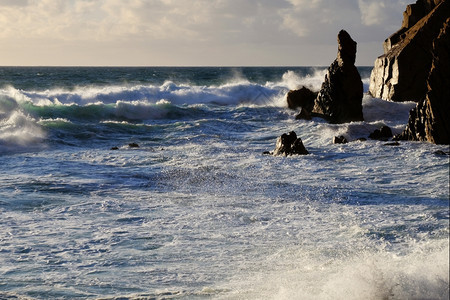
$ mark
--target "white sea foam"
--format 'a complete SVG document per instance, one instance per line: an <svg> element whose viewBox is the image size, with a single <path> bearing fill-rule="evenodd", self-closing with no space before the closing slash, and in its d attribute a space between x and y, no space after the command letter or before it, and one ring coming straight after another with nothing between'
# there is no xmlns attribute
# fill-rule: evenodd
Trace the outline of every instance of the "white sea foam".
<svg viewBox="0 0 450 300"><path fill-rule="evenodd" d="M304 86L311 89L315 91L319 90L324 80L327 69L315 69L312 75L301 76L293 71L288 71L284 73L280 82L276 83L276 85L283 86L290 90L294 89L298 89ZM272 82L267 84L270 86L273 86Z"/></svg>
<svg viewBox="0 0 450 300"><path fill-rule="evenodd" d="M369 123L378 122L382 122L386 124L393 126L399 125L403 125L407 123L409 116L409 111L416 106L416 102L393 102L371 97L370 95L366 94L363 98L363 110L364 120Z"/></svg>
<svg viewBox="0 0 450 300"><path fill-rule="evenodd" d="M73 123L69 120L65 118L47 118L45 119L41 118L37 123L40 125L58 124L70 124Z"/></svg>
<svg viewBox="0 0 450 300"><path fill-rule="evenodd" d="M402 102L402 103L387 101L371 97L370 95L365 94L363 98L363 113L364 121L353 122L342 124L332 124L315 119L316 124L312 125L317 127L318 130L312 130L316 133L313 140L314 144L319 143L317 146L329 143L333 140L333 137L341 135L345 136L350 141L367 137L375 130L380 128L381 126L386 125L391 128L393 135L401 133L405 127L408 121L410 109L414 107L416 104L412 102ZM306 121L302 126L310 126Z"/></svg>
<svg viewBox="0 0 450 300"><path fill-rule="evenodd" d="M442 240L425 246L429 249L421 249L415 245L413 252L405 255L397 255L381 250L377 252L369 250L353 255L347 255L341 258L329 256L322 257L318 250L315 254L298 248L298 253L290 255L291 262L280 261L278 256L274 256L274 261L266 262L265 269L255 275L248 274L248 279L236 284L238 287L231 288L232 291L223 298L228 299L356 299L449 299L449 290L447 284L449 280L448 268L449 264L448 254L449 248ZM277 266L286 264L286 270ZM277 270L270 269L273 264Z"/></svg>
<svg viewBox="0 0 450 300"><path fill-rule="evenodd" d="M26 115L19 111L14 111L9 115L0 120L0 143L3 147L26 146L35 145L43 141L46 135L45 131L38 125L36 120Z"/></svg>
<svg viewBox="0 0 450 300"><path fill-rule="evenodd" d="M370 78L368 77L366 78L362 78L363 85L363 89L364 93L368 93L369 91L370 82Z"/></svg>
<svg viewBox="0 0 450 300"><path fill-rule="evenodd" d="M13 99L9 97L0 95L0 150L9 150L20 147L35 145L39 144L46 136L46 134L42 127L38 125L38 121L34 118L22 111L18 103Z"/></svg>

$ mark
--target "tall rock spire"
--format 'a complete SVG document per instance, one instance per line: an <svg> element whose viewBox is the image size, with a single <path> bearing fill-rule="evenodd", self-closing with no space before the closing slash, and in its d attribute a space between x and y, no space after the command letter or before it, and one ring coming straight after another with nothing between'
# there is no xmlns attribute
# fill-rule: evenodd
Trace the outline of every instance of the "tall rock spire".
<svg viewBox="0 0 450 300"><path fill-rule="evenodd" d="M318 114L333 123L344 123L354 121L363 121L362 107L363 87L360 75L355 65L357 44L345 30L341 30L338 35L337 39L338 43L338 52L337 57L328 69L327 74L317 97L314 103L313 113Z"/></svg>

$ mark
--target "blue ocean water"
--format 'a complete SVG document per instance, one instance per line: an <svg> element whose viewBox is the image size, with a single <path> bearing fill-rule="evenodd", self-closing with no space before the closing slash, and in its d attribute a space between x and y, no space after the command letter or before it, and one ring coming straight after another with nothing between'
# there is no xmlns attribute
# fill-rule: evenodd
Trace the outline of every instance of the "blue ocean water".
<svg viewBox="0 0 450 300"><path fill-rule="evenodd" d="M334 125L317 118L310 121L295 120L296 112L287 108L285 97L288 90L305 85L318 90L327 69L318 67L196 67L122 68L0 67L0 298L47 299L51 298L160 299L449 299L449 157L435 152L449 147L415 142L403 142L398 146L387 146L381 141L354 141L385 124L397 134L403 130L414 103L392 103L364 95L363 104L364 122ZM261 154L273 149L277 136L293 130L300 136L311 155L306 156L274 157ZM367 92L371 67L360 67L360 72ZM353 142L342 145L332 144L332 137L342 134Z"/></svg>

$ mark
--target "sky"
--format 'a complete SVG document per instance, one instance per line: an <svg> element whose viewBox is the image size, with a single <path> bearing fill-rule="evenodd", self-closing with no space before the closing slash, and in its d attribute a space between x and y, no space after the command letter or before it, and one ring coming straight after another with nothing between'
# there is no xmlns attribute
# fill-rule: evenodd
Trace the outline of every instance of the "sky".
<svg viewBox="0 0 450 300"><path fill-rule="evenodd" d="M344 28L358 44L356 65L371 66L376 58L383 53L382 42L400 28L406 5L416 1L388 0L0 0L0 66L7 66L309 66L328 66L337 56L337 33Z"/></svg>

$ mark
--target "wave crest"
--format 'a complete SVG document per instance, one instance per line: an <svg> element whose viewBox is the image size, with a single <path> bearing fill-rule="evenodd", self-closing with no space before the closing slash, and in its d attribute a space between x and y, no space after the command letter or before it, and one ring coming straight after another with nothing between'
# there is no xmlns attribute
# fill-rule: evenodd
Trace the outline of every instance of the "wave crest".
<svg viewBox="0 0 450 300"><path fill-rule="evenodd" d="M38 123L37 120L22 110L19 104L12 98L4 96L0 96L0 152L7 151L20 147L26 147L40 144L46 136L46 133Z"/></svg>
<svg viewBox="0 0 450 300"><path fill-rule="evenodd" d="M289 89L294 89L304 85L308 86L314 89L318 89L323 79L323 70L317 70L312 74L303 76L293 71L286 71L278 82L268 82L264 84L254 83L241 76L234 77L219 85L200 85L182 84L167 80L162 85L134 85L90 86L78 86L70 90L57 88L42 91L26 90L19 90L12 87L2 90L1 94L7 95L19 102L30 102L38 106L63 105L85 105L97 103L108 104L113 104L119 101L129 102L138 101L147 101L156 103L164 98L175 105L205 104L209 103L223 105L233 105L246 104L264 106L282 106L279 100L286 94Z"/></svg>

